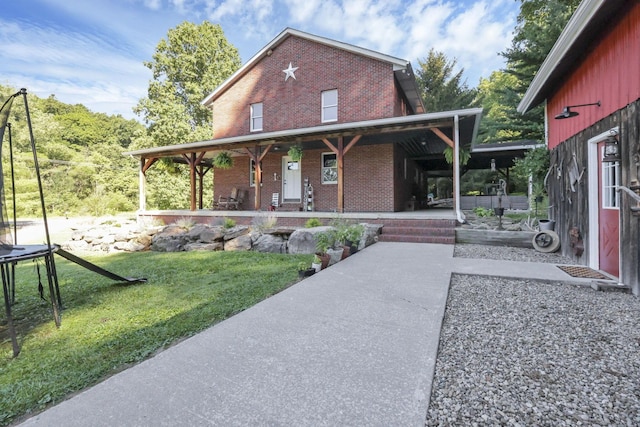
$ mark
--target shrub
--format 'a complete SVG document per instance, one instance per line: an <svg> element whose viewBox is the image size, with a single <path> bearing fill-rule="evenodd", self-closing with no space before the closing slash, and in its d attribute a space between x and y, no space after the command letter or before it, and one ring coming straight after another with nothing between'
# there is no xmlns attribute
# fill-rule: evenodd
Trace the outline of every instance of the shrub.
<svg viewBox="0 0 640 427"><path fill-rule="evenodd" d="M492 210L482 207L475 207L473 210L474 213L479 217L488 217L493 215L494 214Z"/></svg>
<svg viewBox="0 0 640 427"><path fill-rule="evenodd" d="M232 228L236 226L236 221L230 218L226 217L224 219L223 227L226 229Z"/></svg>
<svg viewBox="0 0 640 427"><path fill-rule="evenodd" d="M305 226L307 228L311 228L315 227L322 226L322 224L320 220L316 218L311 218L306 221Z"/></svg>

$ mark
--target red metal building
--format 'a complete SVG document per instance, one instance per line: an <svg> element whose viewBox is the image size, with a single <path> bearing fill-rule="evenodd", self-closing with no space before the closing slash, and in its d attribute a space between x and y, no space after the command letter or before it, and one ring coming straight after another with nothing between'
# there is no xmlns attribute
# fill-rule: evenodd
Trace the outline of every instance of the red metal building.
<svg viewBox="0 0 640 427"><path fill-rule="evenodd" d="M618 279L620 283L631 286L635 294L639 294L640 184L640 138L638 126L640 116L640 3L609 0L584 0L578 7L536 75L518 108L522 113L543 102L546 109L547 144L551 152L551 168L546 181L551 207L550 214L556 222L564 254L573 257L576 261L605 272ZM618 151L618 156L611 156L610 150Z"/></svg>

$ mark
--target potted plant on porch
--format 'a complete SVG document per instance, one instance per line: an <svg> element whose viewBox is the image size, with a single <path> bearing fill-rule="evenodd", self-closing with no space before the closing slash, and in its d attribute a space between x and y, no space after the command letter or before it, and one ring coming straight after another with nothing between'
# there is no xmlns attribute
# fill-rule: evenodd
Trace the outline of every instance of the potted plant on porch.
<svg viewBox="0 0 640 427"><path fill-rule="evenodd" d="M329 264L331 258L328 252L333 246L335 242L335 236L333 230L329 230L318 233L315 235L316 245L316 255L321 261L322 265L322 269L326 268Z"/></svg>
<svg viewBox="0 0 640 427"><path fill-rule="evenodd" d="M304 278L313 275L316 271L312 264L311 268L307 262L300 262L298 265L298 274L299 278Z"/></svg>

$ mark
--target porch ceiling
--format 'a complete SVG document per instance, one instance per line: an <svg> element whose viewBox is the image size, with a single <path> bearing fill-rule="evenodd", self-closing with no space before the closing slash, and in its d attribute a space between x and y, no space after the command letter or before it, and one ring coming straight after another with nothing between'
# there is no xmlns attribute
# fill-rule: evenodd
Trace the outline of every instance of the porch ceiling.
<svg viewBox="0 0 640 427"><path fill-rule="evenodd" d="M207 152L206 157L211 157L218 151L226 150L239 152L245 148L272 145L272 149L286 151L290 145L300 144L307 149L316 149L327 148L322 139L334 140L339 137L344 137L347 144L352 136L361 135L358 146L391 143L398 143L405 149L409 157L425 165L429 162L443 157L442 153L447 144L431 130L436 128L453 141L455 116L459 117L459 140L462 147L470 148L474 142L477 135L482 109L476 108L455 111L422 114L367 121L328 125L274 132L269 132L183 144L171 145L126 152L123 154L143 158L156 158L169 157L180 158L182 154Z"/></svg>

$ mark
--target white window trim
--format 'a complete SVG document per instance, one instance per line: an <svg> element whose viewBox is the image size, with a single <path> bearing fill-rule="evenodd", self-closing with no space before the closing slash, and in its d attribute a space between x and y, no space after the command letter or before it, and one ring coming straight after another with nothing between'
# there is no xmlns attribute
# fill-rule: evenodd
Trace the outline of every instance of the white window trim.
<svg viewBox="0 0 640 427"><path fill-rule="evenodd" d="M321 184L325 185L336 185L337 183L337 156L335 153L331 152L326 152L321 154ZM324 177L324 173L325 169L335 169L336 171L336 180L334 181L325 181ZM324 166L325 160L324 161L326 155L332 155L336 156L336 166L334 167L326 167Z"/></svg>
<svg viewBox="0 0 640 427"><path fill-rule="evenodd" d="M321 119L322 123L333 122L338 121L338 93L337 89L332 89L330 90L322 91L321 96ZM335 92L336 96L336 104L325 104L325 95L331 92ZM325 111L329 110L335 108L335 119L325 119Z"/></svg>
<svg viewBox="0 0 640 427"><path fill-rule="evenodd" d="M258 102L260 103L254 103L250 105L250 130L251 132L262 131L264 126L264 106L262 102ZM254 115L254 106L257 106L255 105L259 105L261 106L262 114L258 116L259 115ZM262 125L258 128L253 126L256 119L260 119L260 124Z"/></svg>
<svg viewBox="0 0 640 427"><path fill-rule="evenodd" d="M620 206L620 194L617 190L618 185L620 182L620 166L619 162L602 162L601 180L602 186L601 193L602 191L602 209L608 209L619 210ZM600 154L600 158L604 157L604 147L602 147Z"/></svg>

